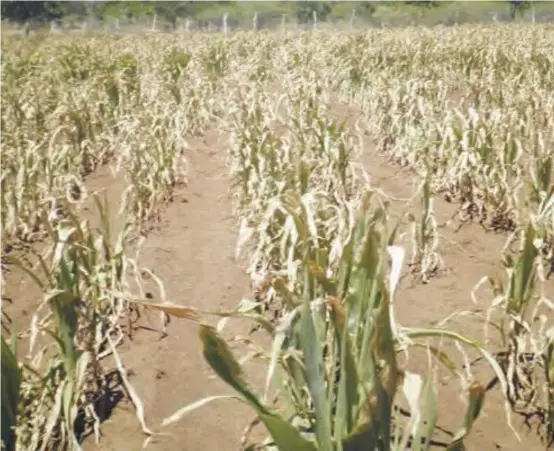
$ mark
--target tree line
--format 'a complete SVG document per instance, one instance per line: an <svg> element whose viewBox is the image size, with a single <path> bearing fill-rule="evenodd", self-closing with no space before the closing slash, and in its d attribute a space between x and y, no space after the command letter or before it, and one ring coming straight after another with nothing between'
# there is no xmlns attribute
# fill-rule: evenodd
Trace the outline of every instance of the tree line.
<svg viewBox="0 0 554 451"><path fill-rule="evenodd" d="M262 2L210 1L205 2L189 1L20 1L9 0L0 2L2 19L20 23L29 22L46 22L71 17L78 20L93 18L97 20L105 20L113 18L126 18L131 21L147 16L156 15L175 26L178 18L206 18L224 10L234 17L250 18L257 11L272 15L286 15L296 18L299 23L310 23L315 11L319 20L325 21L335 8L343 9L347 8L356 9L356 15L362 19L370 17L378 6L389 2L380 2L356 1L348 2L326 1ZM505 2L509 5L510 18L514 19L529 7L530 1L513 0ZM416 1L394 2L425 8L438 8L450 2L420 0Z"/></svg>

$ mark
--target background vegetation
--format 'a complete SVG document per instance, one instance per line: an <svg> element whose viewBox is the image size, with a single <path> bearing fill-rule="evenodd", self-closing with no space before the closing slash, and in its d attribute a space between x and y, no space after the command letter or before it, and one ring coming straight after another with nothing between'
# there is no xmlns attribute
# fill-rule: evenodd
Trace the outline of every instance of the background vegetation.
<svg viewBox="0 0 554 451"><path fill-rule="evenodd" d="M189 1L138 1L134 2L118 1L33 1L3 1L1 7L2 19L10 22L43 24L52 21L58 21L69 26L79 23L118 22L118 26L150 22L154 18L175 29L181 20L190 19L204 26L208 22L220 23L223 15L228 13L231 26L250 26L256 12L261 27L280 24L284 14L291 21L301 24L312 23L313 11L317 11L318 21L329 22L351 21L354 9L357 23L372 23L378 25L390 25L416 23L431 25L441 23L446 24L503 20L516 20L522 18L540 21L554 20L554 6L551 2L514 0L502 2L406 1L401 2L379 1L372 2L354 1L339 2L333 1L260 2L230 1L197 2Z"/></svg>

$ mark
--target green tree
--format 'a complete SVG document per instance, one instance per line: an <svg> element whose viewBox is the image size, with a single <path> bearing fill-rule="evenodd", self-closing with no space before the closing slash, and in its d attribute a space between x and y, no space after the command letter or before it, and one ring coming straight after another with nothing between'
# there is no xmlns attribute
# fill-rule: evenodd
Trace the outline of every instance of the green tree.
<svg viewBox="0 0 554 451"><path fill-rule="evenodd" d="M410 5L421 6L432 7L439 6L437 1L427 0L416 0L414 1L405 1L406 4Z"/></svg>
<svg viewBox="0 0 554 451"><path fill-rule="evenodd" d="M115 1L103 1L94 3L93 12L97 19L102 20L115 18L119 18L127 15L127 8L125 2ZM143 3L141 2L135 2L138 4ZM133 4L134 2L129 2L129 4Z"/></svg>
<svg viewBox="0 0 554 451"><path fill-rule="evenodd" d="M60 1L2 1L0 4L0 12L2 19L6 19L18 22L25 22L31 20L43 21L57 19L63 17L64 11Z"/></svg>
<svg viewBox="0 0 554 451"><path fill-rule="evenodd" d="M175 29L177 22L178 17L184 17L190 15L194 12L195 8L195 2L190 1L184 2L162 1L156 1L154 7L155 13L171 24L171 26Z"/></svg>
<svg viewBox="0 0 554 451"><path fill-rule="evenodd" d="M359 16L362 17L369 18L375 13L376 7L375 2L363 1L365 2L359 2L359 6L358 4L357 8L359 11Z"/></svg>
<svg viewBox="0 0 554 451"><path fill-rule="evenodd" d="M300 1L296 3L296 8L295 12L298 22L302 24L311 22L313 17L314 10L317 14L318 20L324 21L332 10L332 2L308 1Z"/></svg>
<svg viewBox="0 0 554 451"><path fill-rule="evenodd" d="M523 15L524 11L530 6L529 1L517 0L511 0L509 1L510 7L510 19L514 21L518 13L522 15Z"/></svg>

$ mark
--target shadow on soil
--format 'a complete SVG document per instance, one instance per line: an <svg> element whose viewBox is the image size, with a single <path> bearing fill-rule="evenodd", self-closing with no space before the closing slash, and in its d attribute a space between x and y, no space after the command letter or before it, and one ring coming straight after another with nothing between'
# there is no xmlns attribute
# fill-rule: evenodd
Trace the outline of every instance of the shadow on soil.
<svg viewBox="0 0 554 451"><path fill-rule="evenodd" d="M102 423L108 420L116 407L126 396L121 378L117 370L113 370L104 376L104 388L101 395L95 401L93 405L95 413L97 414L99 422ZM75 424L75 433L81 443L88 437L94 434L94 430L93 425L91 420L85 417L84 412L81 412Z"/></svg>

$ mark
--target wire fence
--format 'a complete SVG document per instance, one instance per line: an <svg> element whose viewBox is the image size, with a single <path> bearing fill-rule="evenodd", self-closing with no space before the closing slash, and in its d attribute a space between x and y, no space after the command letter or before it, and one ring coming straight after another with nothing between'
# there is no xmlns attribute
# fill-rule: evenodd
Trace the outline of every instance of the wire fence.
<svg viewBox="0 0 554 451"><path fill-rule="evenodd" d="M356 10L352 10L350 17L328 18L319 21L315 13L312 20L306 23L299 23L295 17L274 13L254 14L251 18L235 17L229 14L205 18L177 18L171 22L154 15L136 19L122 18L114 18L99 20L94 18L80 19L68 17L48 23L29 22L24 25L3 21L2 29L13 31L21 30L25 34L39 31L64 32L87 31L99 31L129 33L146 31L187 33L196 32L230 33L235 31L295 29L306 30L317 28L330 29L359 29L416 26L453 26L471 23L502 23L514 21L509 10L504 4L496 7L473 9L457 7L435 11L430 10L424 11L417 8L379 11L370 17L360 18L356 16ZM519 22L536 23L554 23L554 2L538 10L530 7L523 14L515 19Z"/></svg>

